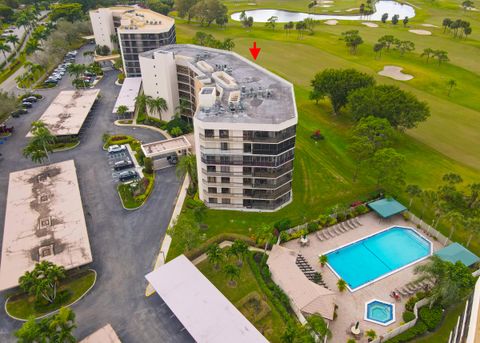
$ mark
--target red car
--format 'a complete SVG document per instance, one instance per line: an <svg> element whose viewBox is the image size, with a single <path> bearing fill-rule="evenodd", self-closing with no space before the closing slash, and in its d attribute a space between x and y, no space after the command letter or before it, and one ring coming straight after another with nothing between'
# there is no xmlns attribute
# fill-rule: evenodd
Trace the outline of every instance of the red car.
<svg viewBox="0 0 480 343"><path fill-rule="evenodd" d="M14 127L13 126L9 127L8 128L5 124L1 124L0 127L0 133L13 133L14 129Z"/></svg>

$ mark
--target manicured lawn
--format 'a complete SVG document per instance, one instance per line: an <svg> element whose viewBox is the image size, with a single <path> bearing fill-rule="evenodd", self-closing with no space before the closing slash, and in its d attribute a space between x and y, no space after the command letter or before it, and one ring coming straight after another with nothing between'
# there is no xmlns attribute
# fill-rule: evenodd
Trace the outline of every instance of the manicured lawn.
<svg viewBox="0 0 480 343"><path fill-rule="evenodd" d="M264 334L269 341L274 342L281 342L280 338L285 329L286 325L283 319L271 302L269 298L265 296L247 262L244 262L241 268L240 278L237 281L236 287L232 287L228 284L228 280L222 271L216 271L213 267L207 260L197 265L198 269L237 307L258 330ZM261 306L265 315L258 315L258 311L254 311L246 304L252 297L257 299L260 294ZM229 263L235 263L235 257Z"/></svg>
<svg viewBox="0 0 480 343"><path fill-rule="evenodd" d="M177 43L190 43L195 31L209 32L219 39L227 37L233 38L236 44L235 51L251 59L248 49L255 40L262 51L256 62L261 65L294 83L299 116L293 184L293 202L282 210L272 213L246 213L234 211L207 211L204 223L208 225L206 236L210 237L222 232L233 232L251 236L252 230L262 223L272 224L281 219L288 218L295 224L314 219L337 203L348 204L375 191L374 183L368 175L362 174L357 182L352 182L353 162L346 150L351 123L345 115L332 116L330 106L326 101L316 105L308 99L309 83L315 73L325 68L347 68L352 67L375 76L378 83L395 84L413 93L430 105L432 116L416 129L398 135L394 147L406 157L407 184L417 184L425 189L436 189L445 173L454 172L463 176L465 183L480 182L480 119L480 104L476 99L480 98L480 66L476 58L480 45L475 34L467 40L455 40L448 35L444 35L441 28L433 29L435 35L428 37L418 36L408 32L408 28L386 24L375 30L353 22L341 22L338 26L316 25L314 36L307 36L299 40L295 31L288 36L280 28L273 32L259 23L249 32L231 20L226 29L201 27L197 24L177 21ZM425 22L441 25L441 20L446 16L453 18L465 16L453 1L431 6L429 2L413 1L422 8L411 22L412 27L421 28L420 23ZM401 39L410 39L417 44L417 52L403 56L396 52L384 53L381 59L375 59L372 49L373 43L384 34L392 34ZM350 55L340 39L341 32L357 28L365 41L357 55ZM416 78L406 84L376 75L385 65L399 65L405 67L405 72L413 74ZM419 55L424 46L448 50L452 63L439 66L435 63L426 63ZM465 244L470 234L457 228L453 239ZM447 96L446 81L454 78L458 84L451 97ZM318 128L325 137L324 141L315 142L309 137ZM467 13L473 27L480 27L479 14ZM478 254L480 247L478 240L473 240L469 248ZM292 1L282 1L276 8L284 8L283 4L297 4ZM440 230L448 236L450 229L441 225ZM416 202L413 209L417 214L422 211ZM399 199L407 203L407 196L401 193ZM175 241L172 246L175 251Z"/></svg>
<svg viewBox="0 0 480 343"><path fill-rule="evenodd" d="M438 330L428 335L413 341L417 343L430 343L443 342L447 342L451 331L455 326L457 322L459 315L464 311L465 307L465 303L462 303L449 310L446 315L444 320Z"/></svg>
<svg viewBox="0 0 480 343"><path fill-rule="evenodd" d="M60 284L55 302L52 304L46 305L42 303L41 305L36 304L34 296L29 296L23 293L10 297L6 307L8 313L16 318L27 319L31 316L39 317L48 313L56 310L61 307L70 305L86 293L89 288L95 283L95 272L88 270L77 274L73 274Z"/></svg>

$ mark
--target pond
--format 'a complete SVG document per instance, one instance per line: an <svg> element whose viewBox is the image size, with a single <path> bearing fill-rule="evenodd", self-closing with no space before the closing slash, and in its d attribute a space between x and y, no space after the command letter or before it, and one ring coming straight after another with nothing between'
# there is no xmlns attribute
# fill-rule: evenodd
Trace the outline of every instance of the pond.
<svg viewBox="0 0 480 343"><path fill-rule="evenodd" d="M380 0L375 3L376 10L373 14L368 16L352 15L311 14L299 12L292 12L283 10L265 9L251 10L245 11L247 17L253 17L254 21L263 23L267 21L270 17L274 16L278 17L278 22L296 22L301 21L307 18L311 18L317 20L329 20L333 19L340 20L347 20L380 21L383 14L388 12L389 16L389 20L396 14L398 14L401 21L406 16L410 18L415 17L415 11L413 7L409 5L401 4L395 1ZM240 12L236 12L231 15L232 20L240 21Z"/></svg>

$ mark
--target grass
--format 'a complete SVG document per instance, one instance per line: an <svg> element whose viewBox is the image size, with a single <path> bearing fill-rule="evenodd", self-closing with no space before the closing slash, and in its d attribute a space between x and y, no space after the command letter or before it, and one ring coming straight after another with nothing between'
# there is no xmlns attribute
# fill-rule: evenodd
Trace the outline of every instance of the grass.
<svg viewBox="0 0 480 343"><path fill-rule="evenodd" d="M443 342L447 342L449 337L450 333L456 325L458 318L465 309L465 304L464 302L452 308L447 312L445 317L442 323L438 329L434 332L418 339L417 339L412 342L419 343L426 343Z"/></svg>
<svg viewBox="0 0 480 343"><path fill-rule="evenodd" d="M63 281L59 287L56 299L53 304L44 304L46 303L37 304L34 296L32 296L22 293L11 296L7 301L6 309L9 315L25 320L29 318L30 316L39 317L61 308L61 307L68 306L83 296L94 283L96 276L95 272L91 270L87 270L74 274L67 275L67 279Z"/></svg>
<svg viewBox="0 0 480 343"><path fill-rule="evenodd" d="M120 184L118 187L118 192L122 203L124 207L131 210L136 209L140 207L147 201L150 194L153 189L155 180L155 173L150 174L144 173L144 177L148 180L148 184L146 187L144 192L135 196L134 196L132 191L130 190L131 184Z"/></svg>
<svg viewBox="0 0 480 343"><path fill-rule="evenodd" d="M345 115L335 117L331 115L331 107L326 101L316 105L308 100L309 82L315 73L325 68L345 68L352 67L375 76L378 83L394 84L413 93L420 99L429 103L432 116L417 128L397 135L395 148L406 157L406 180L408 184L417 184L424 189L435 189L445 173L454 172L463 176L465 183L480 182L480 147L477 143L480 138L480 104L477 100L480 96L480 67L475 58L480 45L474 36L462 41L443 34L441 29L433 29L434 35L430 37L419 36L409 33L407 28L386 24L374 30L353 22L341 22L339 26L316 25L315 35L297 39L296 32L286 36L283 30L270 31L261 24L255 24L253 30L247 31L232 21L225 30L214 26L208 28L178 20L176 26L178 43L190 43L196 31L202 31L213 34L218 39L229 37L234 39L236 46L234 51L251 59L248 49L254 40L262 50L256 63L294 83L299 119L296 144L293 185L293 202L283 209L273 213L247 213L235 211L207 210L204 222L209 227L205 232L208 238L224 232L238 233L251 236L254 229L263 223L272 224L283 218L290 218L295 225L316 218L337 203L348 204L375 191L374 181L367 175L362 174L357 182L352 182L353 160L346 150L351 123ZM415 0L414 4L422 8L411 22L413 28L424 22L440 25L443 17L457 18L465 16L454 1L431 5L426 2ZM417 52L401 56L396 52L390 52L376 60L372 50L373 43L383 34L392 34L401 39L411 39L417 46ZM439 66L433 63L427 64L418 54L424 47L441 48L449 51L451 63ZM406 84L376 75L378 71L390 64L403 66L406 72L416 75L414 79ZM340 38L342 32L351 29L358 29L365 42L356 55L350 55ZM452 237L464 245L470 234L458 228ZM450 79L456 79L459 87L448 97L446 83ZM480 27L479 14L467 13L473 28ZM318 128L326 138L322 141L316 142L309 137ZM275 7L273 2L265 7L284 8L287 3L296 6L294 1L280 1ZM469 249L480 254L480 242L473 240ZM417 214L421 212L420 204L415 203L412 210ZM448 236L450 231L444 224L438 228ZM399 194L399 199L407 203L407 195Z"/></svg>
<svg viewBox="0 0 480 343"><path fill-rule="evenodd" d="M223 272L215 270L211 264L206 260L197 265L198 269L209 279L230 302L237 307L258 330L263 333L266 338L271 342L280 342L280 335L284 332L286 325L280 314L276 309L269 298L263 292L247 262L244 262L241 270L240 277L236 282L236 287L231 287ZM262 309L270 310L267 315L256 317L256 311L253 311L245 303L256 294L260 295L262 302ZM232 258L230 263L235 263L235 258Z"/></svg>

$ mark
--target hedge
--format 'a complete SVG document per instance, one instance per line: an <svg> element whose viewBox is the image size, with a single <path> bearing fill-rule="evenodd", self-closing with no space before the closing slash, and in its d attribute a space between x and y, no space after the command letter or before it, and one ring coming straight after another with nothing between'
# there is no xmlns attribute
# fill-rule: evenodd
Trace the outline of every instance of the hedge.
<svg viewBox="0 0 480 343"><path fill-rule="evenodd" d="M417 321L416 325L402 333L398 335L387 341L389 343L399 343L408 342L417 337L424 334L428 331L427 326L420 320L418 321Z"/></svg>
<svg viewBox="0 0 480 343"><path fill-rule="evenodd" d="M403 312L402 317L404 322L407 323L415 319L415 314L412 312L407 310Z"/></svg>
<svg viewBox="0 0 480 343"><path fill-rule="evenodd" d="M431 308L428 306L423 306L419 311L419 318L424 322L427 327L429 331L434 331L440 323L443 317L443 309L439 306L435 306Z"/></svg>

